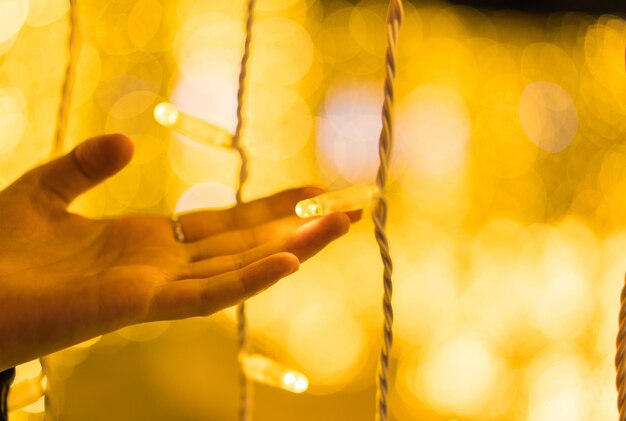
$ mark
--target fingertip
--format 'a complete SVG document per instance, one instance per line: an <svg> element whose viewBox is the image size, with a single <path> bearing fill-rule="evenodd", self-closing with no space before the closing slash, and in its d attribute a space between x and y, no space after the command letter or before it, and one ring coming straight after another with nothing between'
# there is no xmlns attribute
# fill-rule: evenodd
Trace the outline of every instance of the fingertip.
<svg viewBox="0 0 626 421"><path fill-rule="evenodd" d="M287 252L281 252L269 257L275 260L274 266L277 272L284 275L281 276L286 276L297 271L300 266L300 262L297 256L291 253Z"/></svg>
<svg viewBox="0 0 626 421"><path fill-rule="evenodd" d="M122 167L129 163L134 153L134 144L128 136L119 133L103 135L100 140L102 154L106 157L110 158L113 162L118 162Z"/></svg>
<svg viewBox="0 0 626 421"><path fill-rule="evenodd" d="M244 295L248 298L255 295L298 270L300 265L300 261L294 254L286 252L282 252L267 257L247 267L243 282L245 291Z"/></svg>
<svg viewBox="0 0 626 421"><path fill-rule="evenodd" d="M122 134L108 134L90 138L78 146L75 150L74 155L77 163L80 169L88 179L95 180L99 180L110 176L116 173L126 166L130 161L134 153L134 145L128 137Z"/></svg>
<svg viewBox="0 0 626 421"><path fill-rule="evenodd" d="M306 223L295 230L292 235L288 243L288 250L295 251L299 254L304 250L315 249L320 248L332 241L342 236L348 232L350 227L350 219L345 213L333 213Z"/></svg>
<svg viewBox="0 0 626 421"><path fill-rule="evenodd" d="M327 216L328 226L328 231L331 236L336 238L345 234L349 231L351 223L351 218L345 213L335 213Z"/></svg>
<svg viewBox="0 0 626 421"><path fill-rule="evenodd" d="M350 218L351 223L353 223L357 222L362 219L363 211L364 210L355 210L357 211L352 211L344 213L348 216L349 220Z"/></svg>
<svg viewBox="0 0 626 421"><path fill-rule="evenodd" d="M352 222L353 222L351 217L348 215L344 213L342 213L341 216L341 220L345 227L345 232L347 232L350 228Z"/></svg>

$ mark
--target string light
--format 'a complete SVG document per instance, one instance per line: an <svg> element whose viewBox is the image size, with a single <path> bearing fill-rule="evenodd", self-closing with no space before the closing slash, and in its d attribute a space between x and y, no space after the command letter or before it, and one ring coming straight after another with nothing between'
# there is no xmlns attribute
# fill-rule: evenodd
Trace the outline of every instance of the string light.
<svg viewBox="0 0 626 421"><path fill-rule="evenodd" d="M45 392L45 377L37 378L25 380L11 387L11 390L9 396L8 403L9 413L23 408L36 402L44 396Z"/></svg>
<svg viewBox="0 0 626 421"><path fill-rule="evenodd" d="M376 188L365 184L359 184L344 189L326 193L298 202L295 208L295 213L302 218L308 218L321 216L336 212L347 212L362 209L368 207L377 192Z"/></svg>
<svg viewBox="0 0 626 421"><path fill-rule="evenodd" d="M176 106L168 102L164 102L157 105L154 109L154 117L157 122L163 126L171 129L182 135L199 142L207 145L225 147L230 147L232 143L232 135L226 130L220 127L207 122L199 118L189 115L178 110Z"/></svg>
<svg viewBox="0 0 626 421"><path fill-rule="evenodd" d="M16 378L15 383L11 388L7 404L10 413L24 408L40 400L44 395L46 391L47 379L43 370L43 366L39 360L34 360L16 367Z"/></svg>
<svg viewBox="0 0 626 421"><path fill-rule="evenodd" d="M247 378L263 384L275 387L294 393L303 393L308 389L309 381L305 375L282 365L272 359L259 354L244 354L240 355L240 364Z"/></svg>

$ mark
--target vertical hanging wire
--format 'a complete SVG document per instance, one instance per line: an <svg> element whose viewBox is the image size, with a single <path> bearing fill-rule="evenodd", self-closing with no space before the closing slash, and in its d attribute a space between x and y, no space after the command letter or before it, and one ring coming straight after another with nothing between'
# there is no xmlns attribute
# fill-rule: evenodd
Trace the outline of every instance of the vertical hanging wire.
<svg viewBox="0 0 626 421"><path fill-rule="evenodd" d="M246 152L241 143L244 118L244 98L246 91L247 71L247 67L250 56L250 48L252 36L252 30L254 19L254 14L255 0L248 0L247 5L245 29L245 38L244 49L241 61L238 81L237 104L236 116L237 120L236 128L232 140L232 148L236 150L240 157L240 166L238 187L236 193L236 201L238 205L242 203L242 189L248 177L248 161ZM239 421L248 421L252 419L252 401L253 385L244 372L241 363L239 365L239 381L240 385L239 406ZM249 346L248 341L246 311L245 302L238 304L236 310L237 326L238 348L238 355L240 356L248 351Z"/></svg>
<svg viewBox="0 0 626 421"><path fill-rule="evenodd" d="M616 355L615 359L616 375L616 384L618 395L617 405L619 413L619 421L626 421L626 368L625 364L626 350L626 280L621 293L620 301L619 324L618 333L616 341Z"/></svg>
<svg viewBox="0 0 626 421"><path fill-rule="evenodd" d="M57 114L57 118L51 154L51 158L57 158L64 150L71 108L71 101L74 87L79 44L78 40L79 36L78 23L78 15L76 5L76 0L69 0L68 21L67 54L67 62L62 84L61 93L61 97ZM45 408L46 419L54 419L52 413L47 391L44 390ZM42 368L42 379L48 375L48 366L44 356L39 360Z"/></svg>
<svg viewBox="0 0 626 421"><path fill-rule="evenodd" d="M52 153L53 157L58 156L64 149L71 107L71 102L75 79L76 66L78 54L78 38L79 34L77 20L76 0L70 0L68 23L68 58L62 86L61 97L57 117L56 128Z"/></svg>
<svg viewBox="0 0 626 421"><path fill-rule="evenodd" d="M375 227L375 235L379 248L384 268L383 273L383 310L384 316L383 339L380 354L377 377L377 405L376 420L381 421L386 421L388 416L389 363L393 337L393 318L392 297L393 283L392 278L393 264L389 249L389 244L385 230L387 217L387 203L385 195L385 190L394 143L394 120L393 116L394 102L394 83L396 72L398 33L403 19L403 8L401 0L391 0L389 5L386 28L388 44L385 59L385 70L384 101L382 111L382 128L379 140L379 150L380 164L377 175L378 199L372 213L372 217Z"/></svg>

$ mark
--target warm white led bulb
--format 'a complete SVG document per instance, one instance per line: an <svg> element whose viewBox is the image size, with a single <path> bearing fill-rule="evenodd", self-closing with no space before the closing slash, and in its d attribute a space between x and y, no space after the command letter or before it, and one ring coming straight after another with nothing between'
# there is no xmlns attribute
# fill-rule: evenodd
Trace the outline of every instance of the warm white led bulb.
<svg viewBox="0 0 626 421"><path fill-rule="evenodd" d="M23 380L12 386L9 394L7 404L10 413L28 406L38 401L45 393L47 382L47 378L41 374L39 377Z"/></svg>
<svg viewBox="0 0 626 421"><path fill-rule="evenodd" d="M343 189L322 194L318 196L300 201L295 207L295 211L298 216L302 218L307 218L325 215L336 212L347 212L362 209L368 206L371 202L376 192L375 188L369 185L363 184L359 184Z"/></svg>
<svg viewBox="0 0 626 421"><path fill-rule="evenodd" d="M259 354L242 354L240 357L240 362L246 377L254 381L295 393L303 393L308 389L309 383L307 377L303 374L297 371L290 369L267 357Z"/></svg>
<svg viewBox="0 0 626 421"><path fill-rule="evenodd" d="M164 102L157 105L154 110L154 118L160 124L171 129L184 136L204 144L215 146L230 147L232 140L232 135L226 130L196 117L181 112L171 103Z"/></svg>
<svg viewBox="0 0 626 421"><path fill-rule="evenodd" d="M178 120L179 116L179 113L176 107L172 104L164 102L157 105L154 110L154 116L156 121L160 124L166 127L170 128L174 126Z"/></svg>

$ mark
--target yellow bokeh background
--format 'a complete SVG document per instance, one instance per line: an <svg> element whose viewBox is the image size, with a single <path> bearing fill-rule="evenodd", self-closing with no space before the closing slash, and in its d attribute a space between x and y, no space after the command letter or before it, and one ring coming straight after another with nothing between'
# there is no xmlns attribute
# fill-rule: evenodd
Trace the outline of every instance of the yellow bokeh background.
<svg viewBox="0 0 626 421"><path fill-rule="evenodd" d="M604 421L617 418L613 362L620 289L626 269L626 79L624 60L626 21L618 17L565 13L539 15L429 3L418 7L408 4L400 41L396 102L397 141L389 185L389 232L395 263L395 345L392 353L390 403L391 419L430 421ZM133 139L137 152L129 167L74 203L71 210L92 217L112 217L126 213L170 214L183 209L232 205L239 163L234 152L201 144L158 125L153 118L154 105L169 100L182 111L233 132L236 121L237 78L243 45L243 2L210 0L101 0L77 3L79 42L76 79L65 151L87 137L106 132L123 132ZM386 3L380 0L332 1L258 0L242 141L250 156L250 177L242 195L249 200L296 186L314 184L332 189L375 180L382 94ZM358 420L374 418L375 369L382 326L380 265L371 222L365 217L349 234L303 266L299 272L249 302L251 338L254 348L309 376L310 391L295 396L263 385L256 388L255 413L258 420ZM234 312L230 309L207 318L133 326L47 358L48 420L236 420L237 370ZM0 186L4 187L29 168L50 158L68 51L67 45L69 1L63 0L0 0ZM17 420L43 420L41 402L12 415Z"/></svg>

